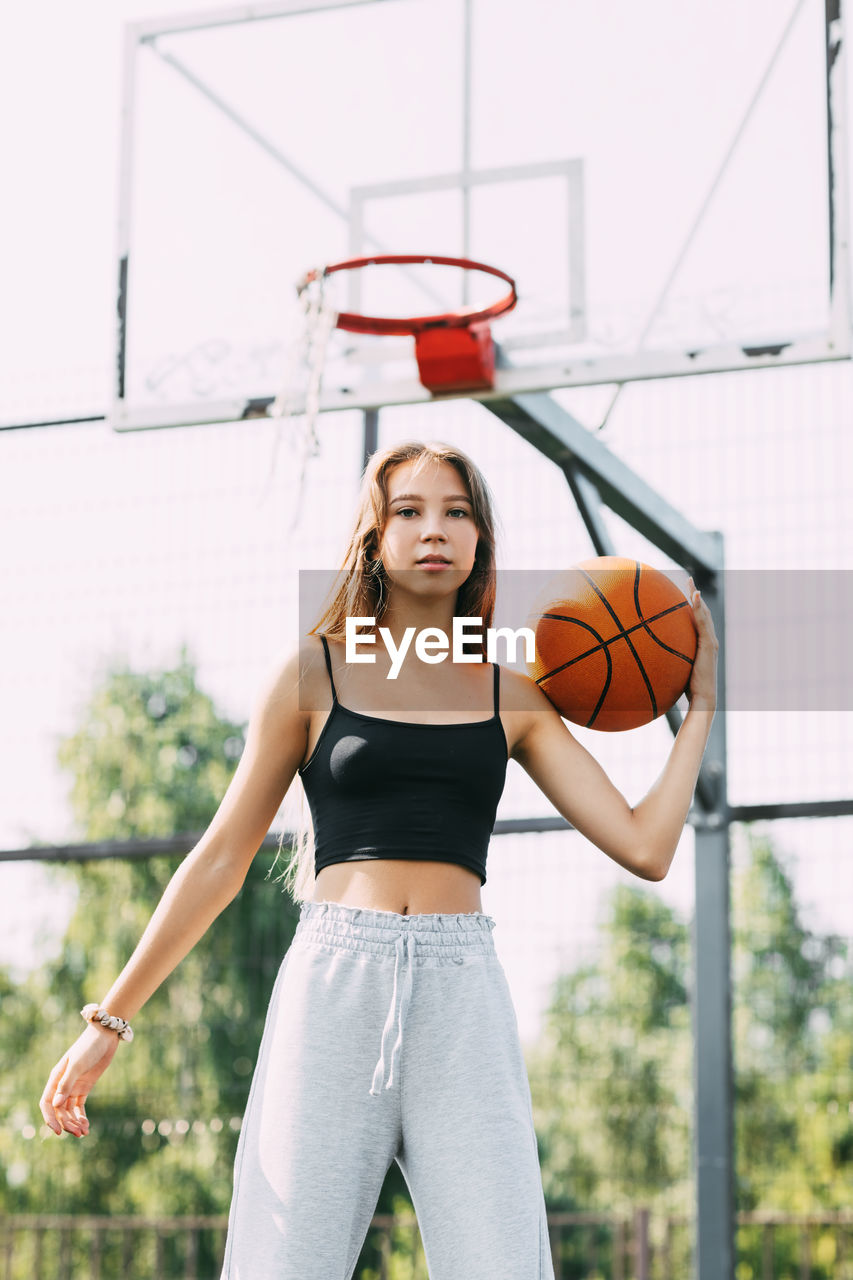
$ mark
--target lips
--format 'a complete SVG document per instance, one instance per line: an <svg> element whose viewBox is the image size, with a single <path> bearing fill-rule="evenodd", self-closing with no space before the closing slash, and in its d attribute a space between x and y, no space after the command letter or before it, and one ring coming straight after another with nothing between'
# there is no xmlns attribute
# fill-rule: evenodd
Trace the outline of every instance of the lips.
<svg viewBox="0 0 853 1280"><path fill-rule="evenodd" d="M438 556L427 556L416 562L419 564L449 564L450 562L446 558Z"/></svg>

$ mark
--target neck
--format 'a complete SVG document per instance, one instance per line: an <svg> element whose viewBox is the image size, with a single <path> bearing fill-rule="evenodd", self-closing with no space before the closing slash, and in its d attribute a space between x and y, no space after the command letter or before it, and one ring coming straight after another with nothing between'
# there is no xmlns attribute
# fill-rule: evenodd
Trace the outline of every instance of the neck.
<svg viewBox="0 0 853 1280"><path fill-rule="evenodd" d="M389 601L388 607L377 625L385 628L397 647L403 642L406 631L411 628L415 628L415 635L428 628L438 628L447 636L448 641L452 643L455 596L451 599L444 599L440 601L407 598L404 606L395 605L394 599Z"/></svg>

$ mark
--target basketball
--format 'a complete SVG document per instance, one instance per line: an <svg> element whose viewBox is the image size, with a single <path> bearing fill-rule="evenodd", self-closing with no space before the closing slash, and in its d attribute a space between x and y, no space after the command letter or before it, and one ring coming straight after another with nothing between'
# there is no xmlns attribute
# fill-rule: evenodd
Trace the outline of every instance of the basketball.
<svg viewBox="0 0 853 1280"><path fill-rule="evenodd" d="M581 562L555 578L532 613L531 624L535 632L535 659L528 666L529 673L565 720L602 731L623 731L645 725L667 712L687 689L698 645L698 635L688 599L666 573L633 559L605 556Z"/></svg>

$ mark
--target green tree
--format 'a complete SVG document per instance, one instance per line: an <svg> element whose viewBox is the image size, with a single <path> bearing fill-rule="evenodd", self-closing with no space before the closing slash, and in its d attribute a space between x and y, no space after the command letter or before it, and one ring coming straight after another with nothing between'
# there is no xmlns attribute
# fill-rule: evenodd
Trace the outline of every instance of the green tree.
<svg viewBox="0 0 853 1280"><path fill-rule="evenodd" d="M842 938L812 932L802 924L790 879L766 837L751 836L749 861L734 881L733 906L737 1110L736 1114L738 1197L740 1208L777 1208L802 1213L848 1207L850 1163L844 1160L844 1144L853 1136L848 1109L853 1051L848 950Z"/></svg>
<svg viewBox="0 0 853 1280"><path fill-rule="evenodd" d="M533 1097L539 1126L544 1187L550 1206L572 1204L629 1215L637 1204L687 1208L690 1053L689 1017L686 994L687 934L670 909L650 892L621 885L613 895L600 958L556 979L540 1045L529 1061Z"/></svg>
<svg viewBox="0 0 853 1280"><path fill-rule="evenodd" d="M850 997L851 970L847 943L832 935L821 935L805 927L796 903L792 883L768 838L749 831L748 858L733 884L736 1089L735 1135L738 1208L818 1214L848 1207L853 1155L853 1128L848 1108L853 1074L853 1020ZM830 1227L811 1234L811 1274L814 1280L833 1280L837 1273L839 1235ZM775 1233L774 1274L793 1277L801 1273L803 1243L800 1228L781 1229ZM738 1234L738 1280L757 1280L765 1268L760 1228L742 1228Z"/></svg>
<svg viewBox="0 0 853 1280"><path fill-rule="evenodd" d="M557 978L542 1038L529 1063L547 1199L553 1207L579 1206L628 1214L637 1204L661 1215L691 1212L689 1129L692 1105L691 1031L688 1010L689 930L651 889L620 885L611 899L601 952L594 962ZM770 841L747 827L736 829L746 843L733 875L733 1027L735 1070L736 1191L738 1207L798 1212L828 1210L848 1205L853 1153L853 1132L848 1107L853 1058L849 952L840 938L818 934L803 925L791 880ZM744 1267L749 1268L754 1245L743 1236Z"/></svg>

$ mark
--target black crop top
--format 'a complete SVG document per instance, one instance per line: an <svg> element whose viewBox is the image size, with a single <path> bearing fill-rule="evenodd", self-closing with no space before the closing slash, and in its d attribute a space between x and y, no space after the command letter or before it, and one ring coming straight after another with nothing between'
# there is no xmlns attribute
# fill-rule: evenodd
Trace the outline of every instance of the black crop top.
<svg viewBox="0 0 853 1280"><path fill-rule="evenodd" d="M430 860L456 863L475 872L486 883L485 863L497 808L504 786L508 760L507 743L499 713L499 666L494 664L494 714L490 720L452 724L417 724L381 718L349 710L338 702L327 639L321 635L334 703L309 760L299 770L308 800L315 835L315 873L333 863L379 859Z"/></svg>

